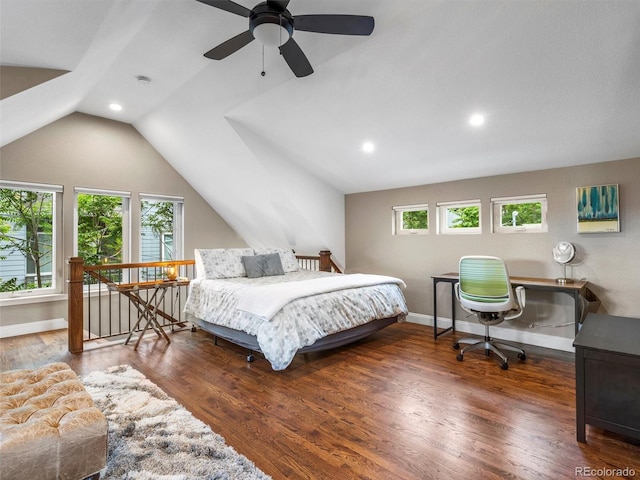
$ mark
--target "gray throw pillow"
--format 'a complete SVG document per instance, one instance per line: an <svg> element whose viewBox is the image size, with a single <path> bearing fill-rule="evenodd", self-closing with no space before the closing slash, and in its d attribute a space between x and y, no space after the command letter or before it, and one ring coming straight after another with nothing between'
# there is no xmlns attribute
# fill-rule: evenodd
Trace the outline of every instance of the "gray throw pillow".
<svg viewBox="0 0 640 480"><path fill-rule="evenodd" d="M248 277L251 278L256 278L266 276L284 275L282 264L279 254L276 253L272 254L243 256L242 261Z"/></svg>

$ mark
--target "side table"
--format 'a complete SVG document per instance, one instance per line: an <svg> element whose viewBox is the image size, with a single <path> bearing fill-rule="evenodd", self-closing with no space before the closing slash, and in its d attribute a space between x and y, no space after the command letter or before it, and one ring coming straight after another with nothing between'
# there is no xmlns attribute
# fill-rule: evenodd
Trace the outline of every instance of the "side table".
<svg viewBox="0 0 640 480"><path fill-rule="evenodd" d="M108 285L109 289L118 292L127 297L136 308L138 312L138 319L125 342L125 346L130 341L132 336L139 328L143 320L145 320L144 326L138 337L133 350L137 350L139 344L147 329L151 328L159 337L163 336L167 343L171 341L157 319L157 315L160 313L172 320L170 325L179 324L172 316L165 314L159 309L168 290L174 287L181 286L185 286L189 284L189 280L173 280L171 281L152 281L123 284L117 284L113 283ZM141 291L151 291L146 297L146 299L141 296Z"/></svg>
<svg viewBox="0 0 640 480"><path fill-rule="evenodd" d="M588 314L574 341L576 369L576 394L577 438L578 442L586 442L586 423L594 426L640 440L640 319L598 314Z"/></svg>

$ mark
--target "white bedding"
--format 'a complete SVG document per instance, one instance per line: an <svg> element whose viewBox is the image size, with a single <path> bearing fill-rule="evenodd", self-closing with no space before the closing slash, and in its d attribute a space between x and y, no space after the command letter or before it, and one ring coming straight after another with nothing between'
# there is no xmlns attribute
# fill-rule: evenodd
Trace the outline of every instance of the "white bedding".
<svg viewBox="0 0 640 480"><path fill-rule="evenodd" d="M240 296L237 308L241 310L269 321L286 305L292 301L320 294L361 287L388 283L395 284L405 287L404 281L396 278L378 275L358 274L351 274L347 275L334 275L298 281L256 286L244 289L240 292Z"/></svg>
<svg viewBox="0 0 640 480"><path fill-rule="evenodd" d="M185 312L205 321L255 335L262 352L272 365L274 370L282 370L288 366L299 349L323 337L364 324L376 319L399 316L402 321L408 312L401 289L402 281L391 277L379 276L382 283L352 288L347 286L352 275L344 275L300 270L280 276L255 278L239 277L227 279L193 279L190 285L190 292L185 307ZM309 286L299 287L296 283L308 284L309 280L320 278L322 284L335 275L344 286L339 289L308 295L303 298L285 301L274 315L256 315L238 308L241 296L253 288L286 283L290 284L292 290L306 290ZM270 288L287 291L287 286ZM372 278L368 278L366 282L371 283Z"/></svg>

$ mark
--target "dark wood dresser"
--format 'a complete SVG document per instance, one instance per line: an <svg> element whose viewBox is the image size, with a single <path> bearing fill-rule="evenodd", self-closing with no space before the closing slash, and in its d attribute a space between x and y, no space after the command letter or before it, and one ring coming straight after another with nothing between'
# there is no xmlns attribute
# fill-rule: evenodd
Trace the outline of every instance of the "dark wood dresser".
<svg viewBox="0 0 640 480"><path fill-rule="evenodd" d="M576 393L577 441L586 442L586 424L638 439L640 439L640 318L630 318L598 314L588 314L574 341L576 369Z"/></svg>

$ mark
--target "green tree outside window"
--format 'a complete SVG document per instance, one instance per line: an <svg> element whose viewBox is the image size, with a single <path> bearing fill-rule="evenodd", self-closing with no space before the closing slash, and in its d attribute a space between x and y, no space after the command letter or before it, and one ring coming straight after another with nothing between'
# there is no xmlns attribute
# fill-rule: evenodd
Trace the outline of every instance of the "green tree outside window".
<svg viewBox="0 0 640 480"><path fill-rule="evenodd" d="M402 219L403 229L407 230L428 229L428 210L420 210L418 211L408 211L402 212Z"/></svg>
<svg viewBox="0 0 640 480"><path fill-rule="evenodd" d="M0 255L0 261L6 260L8 256L16 252L20 253L29 264L33 266L35 277L34 283L25 282L20 284L18 278L0 279L0 291L10 291L34 288L41 288L52 285L50 281L44 282L45 272L49 277L53 255L53 193L3 188L0 191L0 244L2 248Z"/></svg>
<svg viewBox="0 0 640 480"><path fill-rule="evenodd" d="M510 226L537 225L542 223L542 206L540 202L533 202L531 203L519 203L503 205L501 209L501 226Z"/></svg>
<svg viewBox="0 0 640 480"><path fill-rule="evenodd" d="M122 263L122 249L123 245L122 232L122 197L94 194L85 194L79 193L77 199L78 223L77 227L78 235L78 256L82 257L87 265L94 265L104 263Z"/></svg>
<svg viewBox="0 0 640 480"><path fill-rule="evenodd" d="M476 206L470 206L466 207L453 207L448 209L449 214L452 215L452 219L449 223L448 228L472 228L479 227L480 223L480 217L479 219L480 209Z"/></svg>

